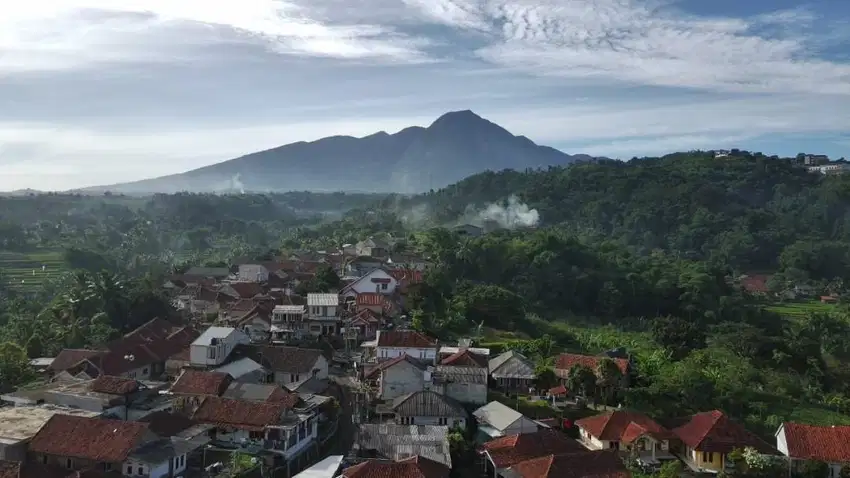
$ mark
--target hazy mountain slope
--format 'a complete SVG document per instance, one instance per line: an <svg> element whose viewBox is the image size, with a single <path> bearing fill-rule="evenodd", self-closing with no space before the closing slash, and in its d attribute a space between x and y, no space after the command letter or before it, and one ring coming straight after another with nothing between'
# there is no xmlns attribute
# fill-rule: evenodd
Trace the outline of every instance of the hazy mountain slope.
<svg viewBox="0 0 850 478"><path fill-rule="evenodd" d="M334 136L311 142L298 142L255 153L180 174L128 183L85 189L86 192L112 191L129 194L138 193L191 191L195 192L308 190L329 191L419 192L448 185L465 177L485 170L522 169L568 164L574 161L592 159L585 155L570 156L552 148L537 145L524 136L517 136L469 111L446 113L427 128L411 127L394 134L382 132L361 138Z"/></svg>

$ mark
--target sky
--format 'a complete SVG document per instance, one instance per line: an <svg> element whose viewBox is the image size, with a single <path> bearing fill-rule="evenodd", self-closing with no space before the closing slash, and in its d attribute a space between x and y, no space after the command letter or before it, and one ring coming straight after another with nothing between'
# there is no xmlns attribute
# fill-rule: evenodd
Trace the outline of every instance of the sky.
<svg viewBox="0 0 850 478"><path fill-rule="evenodd" d="M805 3L789 0L325 0L30 0L0 3L0 190L25 189L58 190L128 181L181 172L278 145L339 134L360 136L417 125L425 126L447 111L469 109L517 134L564 151L623 158L694 149L742 149L789 156L804 152L850 157L850 0L821 0Z"/></svg>

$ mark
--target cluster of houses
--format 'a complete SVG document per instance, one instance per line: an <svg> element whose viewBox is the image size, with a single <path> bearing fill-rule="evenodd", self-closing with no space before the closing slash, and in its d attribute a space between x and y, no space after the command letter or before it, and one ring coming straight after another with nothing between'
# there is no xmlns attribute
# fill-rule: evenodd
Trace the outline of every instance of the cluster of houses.
<svg viewBox="0 0 850 478"><path fill-rule="evenodd" d="M184 273L170 278L164 286L171 293L175 307L199 323L210 323L237 328L248 333L255 342L266 342L299 344L309 338L339 336L353 340L374 338L378 330L403 315L406 293L409 287L420 282L429 262L415 254L391 252L392 246L382 240L370 238L353 245L344 245L340 251L298 252L268 261L237 259L230 268L192 267ZM315 277L322 267L330 269L342 280L339 289L298 295L299 286Z"/></svg>
<svg viewBox="0 0 850 478"><path fill-rule="evenodd" d="M337 408L328 378L328 359L321 350L252 343L246 333L234 328L211 326L203 332L156 318L99 350L66 349L43 366L44 382L0 396L4 406L0 407L0 478L133 477L157 478L199 475L205 467L227 467L227 460L214 461L217 452L229 456L235 451L256 457L255 466L296 472L317 458L319 445L335 433Z"/></svg>
<svg viewBox="0 0 850 478"><path fill-rule="evenodd" d="M489 399L493 389L515 395L537 395L534 363L516 350L494 355L466 339L451 345L406 328L403 311L407 288L421 280L427 261L412 255L393 255L388 245L372 238L334 253L296 254L270 262L239 261L230 268L193 268L165 284L190 326L157 318L98 349L66 349L53 358L35 360L44 380L0 396L0 478L156 478L210 476L228 466L235 451L254 458L249 462L266 476L292 476L321 456L322 444L354 439L348 456L330 465L323 476L334 478L447 478L453 467L449 438L454 430L474 430L484 473L502 478L619 478L631 476L622 459L628 455L653 468L668 460L679 460L696 473L728 470L731 451L750 447L760 454L788 457L790 469L807 460L828 462L834 475L850 460L850 427L816 427L786 422L777 433L775 446L769 445L721 412L713 411L661 422L635 412L616 410L575 421L576 439L558 429L566 425L526 416L507 404ZM621 388L628 387L633 364L621 350L598 356L561 354L553 358L555 375L562 383L547 392L544 399L566 402L569 371L578 364L595 371L603 359L611 359L622 373ZM339 290L297 296L294 289L317 274L320 267L330 267L344 280ZM353 374L345 375L332 364L340 359L331 339L344 343ZM332 371L352 387L349 393L332 381ZM354 427L353 437L343 438L338 431Z"/></svg>
<svg viewBox="0 0 850 478"><path fill-rule="evenodd" d="M667 461L680 461L687 473L734 473L733 451L750 449L759 454L786 460L790 471L813 459L830 464L830 477L837 477L841 467L850 463L850 427L821 427L785 422L776 434L776 442L773 446L718 410L658 421L642 413L618 409L584 418L569 424L526 416L506 403L488 400L488 388L525 393L535 385L534 364L521 354L512 350L491 358L489 349L471 347L469 342L444 347L418 331L401 331L380 331L376 340L362 344L368 349L357 380L366 397L368 412L359 429L350 461L357 464L343 471L342 476L353 478L447 477L452 467L448 436L452 429L474 428L484 469L489 476L506 478L591 477L623 478L632 476L624 462L635 459L645 469L657 469ZM566 380L570 369L579 364L595 370L602 359L611 358L624 375L622 386L627 387L632 363L615 351L599 356L560 354L553 359L561 384L542 395L552 401L567 395ZM563 431L563 427L574 428L575 440Z"/></svg>

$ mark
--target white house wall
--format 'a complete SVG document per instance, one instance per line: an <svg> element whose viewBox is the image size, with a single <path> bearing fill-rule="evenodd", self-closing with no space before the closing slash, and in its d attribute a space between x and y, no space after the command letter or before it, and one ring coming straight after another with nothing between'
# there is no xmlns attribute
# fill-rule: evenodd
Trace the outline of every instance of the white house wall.
<svg viewBox="0 0 850 478"><path fill-rule="evenodd" d="M357 294L366 293L375 293L377 292L386 295L393 294L398 285L398 281L382 269L375 269L362 276L364 277L352 285L351 290L344 295L347 297L351 297ZM373 283L371 279L389 279L389 283L387 283L387 289L380 289L380 284Z"/></svg>
<svg viewBox="0 0 850 478"><path fill-rule="evenodd" d="M403 395L424 390L425 381L422 370L406 361L404 361L382 371L381 390L381 398L384 400L390 400Z"/></svg>
<svg viewBox="0 0 850 478"><path fill-rule="evenodd" d="M411 348L389 347L377 347L377 358L382 361L388 359L396 358L404 354L411 356L413 358L425 360L431 359L432 360L436 358L437 351L436 347L422 348Z"/></svg>

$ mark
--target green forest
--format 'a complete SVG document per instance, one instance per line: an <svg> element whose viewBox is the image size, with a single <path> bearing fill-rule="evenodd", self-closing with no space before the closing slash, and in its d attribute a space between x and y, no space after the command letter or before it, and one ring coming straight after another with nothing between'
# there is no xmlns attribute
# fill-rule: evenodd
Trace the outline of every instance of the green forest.
<svg viewBox="0 0 850 478"><path fill-rule="evenodd" d="M735 150L731 156L717 159L709 152L676 153L663 157L589 163L545 170L484 172L443 189L416 196L297 193L270 195L159 195L151 197L42 195L0 198L0 384L22 383L31 378L26 357L49 356L62 348L94 345L173 310L159 287L166 276L189 265L228 266L235 257L267 257L300 250L331 250L378 234L394 238L395 250L421 253L433 264L409 294L410 314L415 326L444 340L473 335L495 351L521 349L547 367L546 359L561 351L595 354L624 346L637 362L634 386L617 394L616 401L651 414L673 416L720 408L769 439L783 420L817 424L850 424L850 312L844 305L850 282L850 176L810 174L797 160ZM469 221L490 204L504 204L512 197L540 213L537 226L496 230L478 237L460 237L450 227ZM769 276L767 290L746 291L740 279L756 275Z"/></svg>

